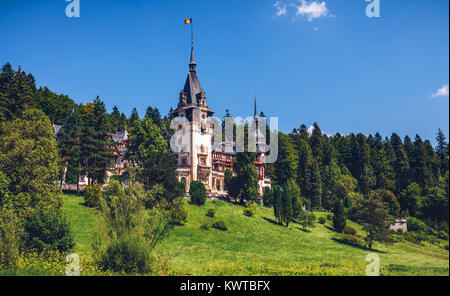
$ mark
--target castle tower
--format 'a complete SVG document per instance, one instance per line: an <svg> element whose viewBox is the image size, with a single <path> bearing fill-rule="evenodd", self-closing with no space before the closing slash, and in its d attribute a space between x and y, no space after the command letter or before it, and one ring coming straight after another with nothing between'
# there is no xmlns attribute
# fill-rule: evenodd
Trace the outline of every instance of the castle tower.
<svg viewBox="0 0 450 296"><path fill-rule="evenodd" d="M186 118L188 122L185 127L179 127L179 129L183 128L185 133L188 133L189 142L186 151L178 153L178 170L179 180L187 184L187 190L189 190L189 185L191 181L201 181L205 186L208 193L212 190L212 135L213 125L212 117L215 112L208 107L205 93L200 85L196 69L197 65L194 58L194 46L192 40L191 47L191 54L188 74L184 88L180 93L178 106L174 113L176 116Z"/></svg>
<svg viewBox="0 0 450 296"><path fill-rule="evenodd" d="M254 102L254 128L256 147L257 154L255 164L257 170L258 180L260 195L264 194L263 193L265 174L265 159L266 145L265 130L264 132L260 129L266 127L264 126L261 127L260 117L258 116L257 109L256 96Z"/></svg>

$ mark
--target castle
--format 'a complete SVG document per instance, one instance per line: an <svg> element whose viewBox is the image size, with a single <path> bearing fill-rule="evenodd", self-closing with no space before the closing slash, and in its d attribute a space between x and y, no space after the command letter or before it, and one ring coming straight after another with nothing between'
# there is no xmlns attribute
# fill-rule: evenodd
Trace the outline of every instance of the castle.
<svg viewBox="0 0 450 296"><path fill-rule="evenodd" d="M191 54L189 66L189 72L185 84L184 89L180 92L178 106L173 112L174 117L185 118L186 123L177 127L179 131L183 130L184 135L188 138L188 147L177 154L177 170L179 181L186 183L188 192L191 181L201 181L205 186L208 196L226 196L225 184L224 177L226 168L233 171L233 163L236 153L236 145L232 141L217 143L214 146L213 131L214 124L213 119L214 111L208 107L205 93L201 86L198 78L196 69L197 65L194 58L194 47L192 42L191 49ZM264 187L271 187L271 180L265 177L265 138L259 128L259 119L256 107L256 99L255 97L254 116L254 120L257 158L255 162L258 178L259 192L262 196Z"/></svg>

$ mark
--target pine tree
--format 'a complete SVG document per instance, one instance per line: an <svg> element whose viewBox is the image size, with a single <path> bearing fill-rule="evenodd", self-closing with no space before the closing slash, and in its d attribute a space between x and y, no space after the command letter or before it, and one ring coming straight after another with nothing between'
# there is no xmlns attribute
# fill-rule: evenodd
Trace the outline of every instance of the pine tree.
<svg viewBox="0 0 450 296"><path fill-rule="evenodd" d="M396 192L398 193L402 191L407 187L410 182L410 165L407 154L405 150L402 142L400 138L397 134L393 133L390 140L393 150L395 154L394 156L395 158L393 162L393 169L396 175Z"/></svg>
<svg viewBox="0 0 450 296"><path fill-rule="evenodd" d="M310 195L311 205L314 210L322 211L322 186L321 181L320 170L318 162L314 159L312 162L311 179L311 197Z"/></svg>
<svg viewBox="0 0 450 296"><path fill-rule="evenodd" d="M431 173L429 165L429 159L423 142L420 136L416 134L416 138L414 142L413 154L411 172L412 170L412 180L418 184L424 189L432 183L431 177Z"/></svg>
<svg viewBox="0 0 450 296"><path fill-rule="evenodd" d="M323 143L324 141L322 132L317 123L315 122L313 125L313 129L312 134L310 139L310 143L313 154L313 155L319 164L321 164L322 160L323 148Z"/></svg>
<svg viewBox="0 0 450 296"><path fill-rule="evenodd" d="M280 225L282 225L283 217L282 219L283 207L283 190L279 185L275 185L273 190L274 202L274 215Z"/></svg>
<svg viewBox="0 0 450 296"><path fill-rule="evenodd" d="M275 182L280 185L287 184L288 180L296 178L298 161L293 145L289 136L279 133L278 160L274 163L275 171Z"/></svg>
<svg viewBox="0 0 450 296"><path fill-rule="evenodd" d="M292 197L289 188L286 186L283 187L282 204L282 219L286 226L287 228L293 216L293 212Z"/></svg>
<svg viewBox="0 0 450 296"><path fill-rule="evenodd" d="M161 119L161 115L158 109L159 108L148 107L146 111L145 117L147 117L151 119L153 123L160 127L162 118Z"/></svg>
<svg viewBox="0 0 450 296"><path fill-rule="evenodd" d="M0 120L5 121L10 121L20 117L20 116L24 110L33 106L33 91L30 85L27 75L20 69L11 76L9 72L10 68L6 65L5 69L6 73L2 74L2 84L0 87Z"/></svg>
<svg viewBox="0 0 450 296"><path fill-rule="evenodd" d="M333 224L334 228L337 232L342 233L345 228L346 224L346 215L344 209L344 208L340 199L336 199L334 206L333 214Z"/></svg>
<svg viewBox="0 0 450 296"><path fill-rule="evenodd" d="M57 137L59 152L60 156L63 161L64 165L67 168L66 181L68 177L67 174L73 171L76 175L77 191L79 194L79 178L83 170L82 155L81 157L82 146L81 141L83 129L83 122L80 108L77 106L67 117L60 134ZM62 184L62 177L61 182Z"/></svg>
<svg viewBox="0 0 450 296"><path fill-rule="evenodd" d="M299 156L297 179L297 183L299 186L304 196L310 200L311 199L312 191L311 177L312 175L312 166L313 158L311 149L308 143L302 139L301 139L298 146Z"/></svg>
<svg viewBox="0 0 450 296"><path fill-rule="evenodd" d="M88 175L89 184L96 183L103 183L106 173L107 168L110 166L114 158L113 149L114 145L108 134L108 129L106 115L106 109L104 104L98 97L91 103L89 103L84 106L82 111L83 121L83 130L81 138L81 157L83 165L83 171Z"/></svg>
<svg viewBox="0 0 450 296"><path fill-rule="evenodd" d="M449 157L448 144L445 136L441 129L439 129L436 138L437 145L436 148L436 153L439 159L440 165L440 172L443 177L449 169Z"/></svg>
<svg viewBox="0 0 450 296"><path fill-rule="evenodd" d="M256 153L250 152L243 152L237 154L234 163L234 167L236 172L237 184L239 184L239 196L242 204L245 200L249 201L253 201L259 197L259 189L257 172L255 164L256 157Z"/></svg>
<svg viewBox="0 0 450 296"><path fill-rule="evenodd" d="M137 109L135 108L133 108L132 112L128 120L128 125L130 129L134 127L135 122L140 119L138 113Z"/></svg>
<svg viewBox="0 0 450 296"><path fill-rule="evenodd" d="M377 133L374 139L374 148L373 146L371 161L372 159L372 164L376 178L376 188L383 188L391 190L395 190L394 172L389 160L381 135Z"/></svg>

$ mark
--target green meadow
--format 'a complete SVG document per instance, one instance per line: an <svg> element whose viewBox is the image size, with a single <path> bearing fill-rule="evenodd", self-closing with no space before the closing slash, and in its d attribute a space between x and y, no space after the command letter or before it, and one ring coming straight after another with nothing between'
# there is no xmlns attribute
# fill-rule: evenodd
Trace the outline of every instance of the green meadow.
<svg viewBox="0 0 450 296"><path fill-rule="evenodd" d="M440 246L424 243L420 245L403 240L397 243L375 243L373 251L344 244L335 239L337 234L332 230L332 222L328 220L324 225L316 223L315 227L304 231L300 225L292 223L288 228L276 225L272 209L259 207L254 217L243 216L243 207L226 202L208 200L204 206L200 207L186 203L188 211L188 222L184 225L175 227L164 241L155 249L155 255L163 268L155 274L168 275L277 275L302 276L365 276L367 263L365 257L372 252L380 257L381 275L390 276L449 276L449 252ZM75 252L79 252L81 257L88 256L92 251L92 236L96 226L95 210L83 206L83 197L72 195L64 195L64 208L72 227L76 243ZM224 220L228 228L227 232L210 227L215 220ZM359 235L365 235L360 226L348 220L347 224L357 229ZM213 219L205 215L209 208L216 208L216 215ZM315 213L317 217L326 216L326 213ZM208 229L201 228L205 224L209 225Z"/></svg>

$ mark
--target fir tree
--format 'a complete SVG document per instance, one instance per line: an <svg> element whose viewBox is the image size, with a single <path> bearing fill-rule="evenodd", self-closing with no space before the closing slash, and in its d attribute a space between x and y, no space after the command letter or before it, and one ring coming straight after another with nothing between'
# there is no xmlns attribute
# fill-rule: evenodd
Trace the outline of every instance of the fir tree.
<svg viewBox="0 0 450 296"><path fill-rule="evenodd" d="M2 74L2 84L0 87L0 120L12 121L20 116L24 110L33 106L33 92L26 74L20 69L11 76L10 75L8 66L6 66L6 73Z"/></svg>
<svg viewBox="0 0 450 296"><path fill-rule="evenodd" d="M448 144L445 136L441 129L439 129L436 138L437 145L436 148L436 153L439 159L440 165L440 172L443 177L449 169L449 157Z"/></svg>
<svg viewBox="0 0 450 296"><path fill-rule="evenodd" d="M339 198L335 202L334 207L333 214L333 224L334 228L337 232L342 233L345 228L346 224L346 215L344 209L344 208Z"/></svg>
<svg viewBox="0 0 450 296"><path fill-rule="evenodd" d="M282 219L286 226L287 228L293 216L293 212L292 197L289 189L286 185L283 189L282 202Z"/></svg>

